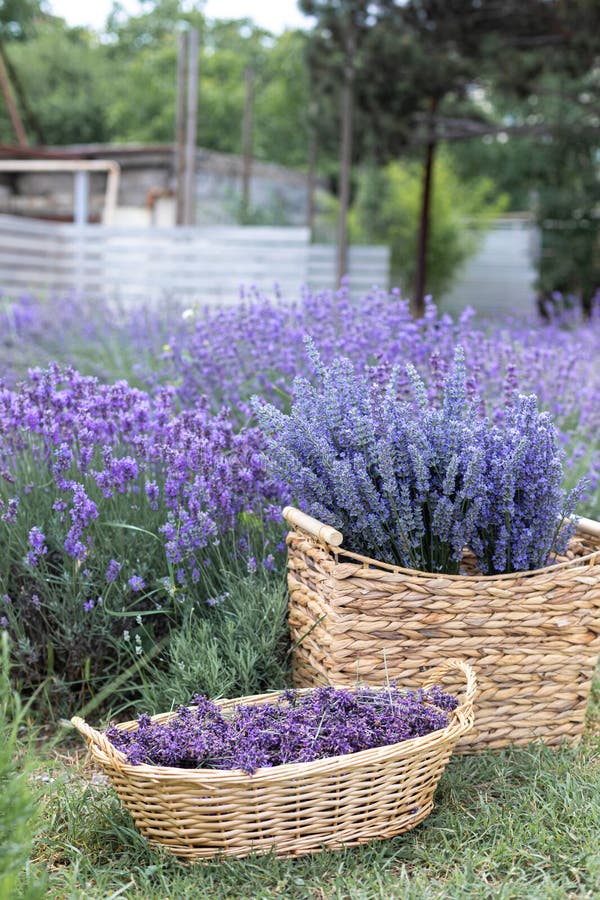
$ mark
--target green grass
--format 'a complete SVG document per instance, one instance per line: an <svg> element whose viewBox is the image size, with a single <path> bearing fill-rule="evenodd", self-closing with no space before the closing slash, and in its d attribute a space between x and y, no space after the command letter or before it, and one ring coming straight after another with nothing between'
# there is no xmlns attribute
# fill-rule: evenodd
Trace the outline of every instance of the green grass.
<svg viewBox="0 0 600 900"><path fill-rule="evenodd" d="M587 736L580 748L549 749L540 744L472 757L453 757L436 793L436 807L428 820L412 832L362 847L290 860L272 856L222 860L187 865L160 851L152 850L137 832L129 816L108 785L94 781L80 754L44 764L51 777L44 789L32 862L22 877L23 896L39 877L48 877L47 896L53 898L106 898L122 896L144 900L212 898L219 900L241 898L305 900L355 900L437 898L500 898L504 900L600 897L600 684L596 681L592 692Z"/></svg>
<svg viewBox="0 0 600 900"><path fill-rule="evenodd" d="M9 650L6 632L0 632L0 898L8 900L18 895L31 900L43 896L45 872L30 872L28 861L37 826L36 817L38 812L35 796L30 784L33 764L29 736L26 726L28 707L22 705L19 696L12 688L9 677ZM23 880L24 870L27 874Z"/></svg>
<svg viewBox="0 0 600 900"><path fill-rule="evenodd" d="M138 708L155 713L166 711L176 705L189 702L195 692L215 698L243 696L286 687L289 683L289 638L287 622L287 594L283 577L263 572L253 576L222 570L219 593L227 598L210 610L210 618L202 618L192 609L179 627L171 632L164 653L141 671L142 681L138 689L140 697Z"/></svg>
<svg viewBox="0 0 600 900"><path fill-rule="evenodd" d="M270 856L186 865L147 847L109 787L92 784L79 771L58 766L43 801L43 824L36 846L31 877L39 869L50 869L48 897L66 897L191 898L343 898L366 900L373 898L547 898L598 897L600 889L600 741L592 736L582 748L553 750L540 746L452 759L436 795L436 808L428 820L412 832L367 846L286 861Z"/></svg>

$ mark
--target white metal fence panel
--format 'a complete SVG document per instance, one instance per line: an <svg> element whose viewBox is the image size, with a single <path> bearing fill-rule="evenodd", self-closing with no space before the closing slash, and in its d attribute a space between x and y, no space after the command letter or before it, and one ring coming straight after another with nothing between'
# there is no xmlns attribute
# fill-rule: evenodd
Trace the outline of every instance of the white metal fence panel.
<svg viewBox="0 0 600 900"><path fill-rule="evenodd" d="M241 286L271 291L276 287L283 296L296 297L303 283L315 288L333 287L335 283L335 249L329 246L309 245L309 231L305 228L225 227L132 228L94 225L80 226L52 223L0 215L0 290L9 297L27 291L58 294L72 291L109 300L154 303L173 298L188 302L215 303L237 302ZM351 249L349 260L351 287L356 294L375 285L388 286L389 254L387 248L356 247Z"/></svg>
<svg viewBox="0 0 600 900"><path fill-rule="evenodd" d="M349 281L353 294L360 296L375 286L387 289L389 280L390 258L390 251L388 247L380 246L352 246L349 251ZM332 287L336 281L336 248L331 245L311 245L309 254L308 283L312 288Z"/></svg>
<svg viewBox="0 0 600 900"><path fill-rule="evenodd" d="M539 233L532 222L525 218L499 219L484 236L480 248L472 258L468 260L455 285L448 295L442 298L443 309L458 313L469 305L483 315L490 316L509 314L523 315L533 312L536 274L535 264L539 249Z"/></svg>

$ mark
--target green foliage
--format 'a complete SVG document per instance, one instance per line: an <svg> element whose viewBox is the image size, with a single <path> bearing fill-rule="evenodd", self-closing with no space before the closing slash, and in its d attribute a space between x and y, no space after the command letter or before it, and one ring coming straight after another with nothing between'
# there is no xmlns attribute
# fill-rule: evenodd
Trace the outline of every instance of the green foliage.
<svg viewBox="0 0 600 900"><path fill-rule="evenodd" d="M488 178L472 179L466 184L457 177L447 157L441 156L435 166L431 215L431 232L428 253L428 275L427 292L439 297L448 290L462 265L477 248L479 239L489 224L505 209L506 199L502 196L498 197L492 180ZM414 282L415 255L421 196L421 166L416 163L392 162L382 169L365 170L359 176L357 194L350 216L351 237L354 242L381 243L390 245L392 253L392 281L409 293Z"/></svg>
<svg viewBox="0 0 600 900"><path fill-rule="evenodd" d="M91 700L128 667L148 664L189 616L193 606L195 624L207 619L205 635L210 636L210 623L222 613L211 608L210 600L230 590L221 586L222 573L248 574L235 543L239 535L223 534L219 544L206 548L196 581L183 591L167 558L161 530L166 518L164 503L153 505L142 486L133 504L131 494L117 492L107 499L91 478L86 489L102 513L89 527L94 550L84 566L64 550L65 533L72 521L52 507L61 492L49 489L49 471L32 447L19 454L13 473L19 485L28 485L21 498L16 524L0 523L0 609L13 640L14 680L21 689L30 691L37 685L43 686L37 702L47 715L71 714ZM272 526L271 531L247 514L242 520L250 552L260 563L280 539L280 529ZM45 533L48 551L34 568L28 564L29 532L35 523ZM123 570L114 581L106 582L106 573L112 558L120 562ZM134 573L147 584L142 592L132 592L127 580ZM90 462L90 470L103 467L99 449ZM135 699L129 683L122 689L127 701ZM162 485L165 472L155 474Z"/></svg>
<svg viewBox="0 0 600 900"><path fill-rule="evenodd" d="M502 96L496 91L483 97L482 102L500 124L510 122L497 140L490 135L482 140L453 146L450 151L458 172L464 177L494 171L497 185L510 194L510 209L531 208L542 235L542 250L538 263L539 274L538 285L540 298L551 302L553 293L559 291L570 303L575 295L587 308L600 283L599 219L600 183L598 176L598 73L593 71L581 77L553 74L544 74L525 96Z"/></svg>
<svg viewBox="0 0 600 900"><path fill-rule="evenodd" d="M115 69L113 76L113 92L105 107L106 127L111 141L122 142L169 142L174 140L174 122L176 95L175 77L176 63L176 48L174 34L169 34L160 37L148 47L135 52L129 57L117 57L113 62Z"/></svg>
<svg viewBox="0 0 600 900"><path fill-rule="evenodd" d="M22 40L27 38L35 29L36 22L45 15L47 5L45 0L3 0L0 6L0 37L4 40Z"/></svg>
<svg viewBox="0 0 600 900"><path fill-rule="evenodd" d="M89 33L81 29L67 29L59 19L49 19L39 23L35 33L29 40L12 44L10 48L10 60L17 73L29 105L48 144L82 143L109 140L111 135L108 128L108 108L111 95L111 68L105 54ZM0 141L10 142L15 139L3 104L0 108Z"/></svg>
<svg viewBox="0 0 600 900"><path fill-rule="evenodd" d="M471 141L457 142L448 146L447 151L452 166L460 179L486 177L492 172L497 191L507 196L507 210L514 212L522 212L530 209L535 182L535 178L531 170L533 165L539 165L540 156L544 154L544 145L527 137L517 137L511 138L506 134L501 133L499 140L493 135Z"/></svg>
<svg viewBox="0 0 600 900"><path fill-rule="evenodd" d="M276 161L284 165L302 167L306 165L309 138L308 123L309 90L308 75L304 61L304 37L300 32L287 31L273 41L266 55L258 74L254 115L254 152L259 159Z"/></svg>
<svg viewBox="0 0 600 900"><path fill-rule="evenodd" d="M9 648L7 631L0 631L0 898L24 897L28 900L44 896L43 885L34 879L28 881L27 887L23 888L23 872L26 867L37 828L36 816L37 804L28 782L31 774L31 755L27 747L22 746L21 734L26 725L27 707L22 706L18 695L12 688L9 676Z"/></svg>
<svg viewBox="0 0 600 900"><path fill-rule="evenodd" d="M138 707L146 711L162 712L182 703L189 703L194 693L205 694L213 698L249 695L286 686L288 680L287 663L288 638L287 621L287 595L281 574L273 575L265 571L252 577L223 568L213 589L220 591L216 596L222 598L207 617L203 611L191 608L180 627L172 633L166 650L156 662L145 668Z"/></svg>

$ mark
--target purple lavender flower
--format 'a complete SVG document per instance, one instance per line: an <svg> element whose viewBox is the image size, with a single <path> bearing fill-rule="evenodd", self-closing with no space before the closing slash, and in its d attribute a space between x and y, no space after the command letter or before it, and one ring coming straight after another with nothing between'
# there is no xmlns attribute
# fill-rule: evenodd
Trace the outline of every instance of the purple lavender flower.
<svg viewBox="0 0 600 900"><path fill-rule="evenodd" d="M562 488L564 451L560 448L557 431L548 413L539 413L536 395L513 397L505 410L501 424L490 425L485 435L484 501L471 542L482 571L489 574L535 569L546 565L552 553L563 553L576 527L571 517L586 483L581 480L568 495Z"/></svg>
<svg viewBox="0 0 600 900"><path fill-rule="evenodd" d="M11 524L16 521L19 504L19 498L10 498L6 504L5 510L2 514L2 520L7 524Z"/></svg>
<svg viewBox="0 0 600 900"><path fill-rule="evenodd" d="M327 687L317 688L303 695L288 690L275 702L257 706L240 704L229 719L225 717L218 706L204 697L194 696L194 708L180 707L175 717L165 724L154 724L148 715L139 715L137 731L124 732L112 725L106 732L108 738L134 765L146 763L187 768L205 767L221 769L241 769L250 773L261 767L270 767L288 763L310 761L392 744L427 734L446 727L457 700L436 687L426 690L402 692L393 684L383 689L359 687L355 690Z"/></svg>
<svg viewBox="0 0 600 900"><path fill-rule="evenodd" d="M107 583L111 583L115 581L118 575L122 568L122 564L115 559L111 559L105 574L105 579Z"/></svg>
<svg viewBox="0 0 600 900"><path fill-rule="evenodd" d="M206 598L206 604L210 607L214 607L222 604L229 596L229 592L224 592L218 595Z"/></svg>
<svg viewBox="0 0 600 900"><path fill-rule="evenodd" d="M93 610L95 607L95 602L93 598L90 598L83 602L83 608L85 612L89 612Z"/></svg>
<svg viewBox="0 0 600 900"><path fill-rule="evenodd" d="M266 455L276 475L294 487L301 506L312 515L342 530L350 549L397 564L430 571L457 572L464 546L468 543L481 502L482 424L475 402L467 398L464 356L459 350L445 379L439 406L431 403L425 385L413 366L407 367L412 398L404 400L399 369L392 371L386 383L374 384L346 359L336 359L326 367L311 341L306 342L315 374L316 386L305 379L296 378L292 408L289 416L255 398L253 406L266 434Z"/></svg>
<svg viewBox="0 0 600 900"><path fill-rule="evenodd" d="M45 536L38 527L33 527L29 533L29 541L35 552L41 555L47 552L44 542L45 542Z"/></svg>
<svg viewBox="0 0 600 900"><path fill-rule="evenodd" d="M145 582L139 575L134 575L129 578L127 583L134 592L139 592L144 590L146 586Z"/></svg>
<svg viewBox="0 0 600 900"><path fill-rule="evenodd" d="M48 551L45 541L46 539L44 533L36 526L29 531L28 539L32 549L28 551L27 558L28 564L32 567L36 567L42 556L46 555Z"/></svg>
<svg viewBox="0 0 600 900"><path fill-rule="evenodd" d="M262 564L265 569L272 572L275 568L275 559L273 554L268 554L263 560Z"/></svg>

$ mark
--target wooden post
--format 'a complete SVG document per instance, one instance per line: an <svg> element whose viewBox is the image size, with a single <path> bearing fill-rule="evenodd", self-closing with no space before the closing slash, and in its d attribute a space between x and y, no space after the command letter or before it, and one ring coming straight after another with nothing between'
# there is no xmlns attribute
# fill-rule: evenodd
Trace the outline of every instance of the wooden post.
<svg viewBox="0 0 600 900"><path fill-rule="evenodd" d="M198 72L199 42L197 29L191 29L188 33L188 45L186 131L185 145L184 214L185 225L195 225L195 173L196 151L197 112L198 98Z"/></svg>
<svg viewBox="0 0 600 900"><path fill-rule="evenodd" d="M354 97L354 80L355 74L353 58L353 36L349 35L348 41L341 101L341 135L339 189L339 208L336 263L336 274L338 286L343 277L348 273L348 251L347 222L350 199L350 188L352 157L352 132Z"/></svg>
<svg viewBox="0 0 600 900"><path fill-rule="evenodd" d="M17 106L13 97L10 79L4 59L4 51L0 47L0 90L2 91L12 125L19 146L28 147L28 142L26 134Z"/></svg>
<svg viewBox="0 0 600 900"><path fill-rule="evenodd" d="M186 107L186 79L187 57L187 33L182 31L178 36L177 77L175 148L176 211L176 225L184 224L185 159Z"/></svg>
<svg viewBox="0 0 600 900"><path fill-rule="evenodd" d="M419 229L416 258L414 294L412 304L413 314L417 317L423 317L425 310L425 296L427 276L427 260L431 213L431 199L436 143L434 117L437 106L437 99L432 97L430 109L429 138L426 148L426 155L424 169Z"/></svg>
<svg viewBox="0 0 600 900"><path fill-rule="evenodd" d="M250 194L253 148L253 113L254 91L254 69L249 65L245 71L245 101L242 128L242 182L241 215L242 223L247 221L250 205Z"/></svg>

